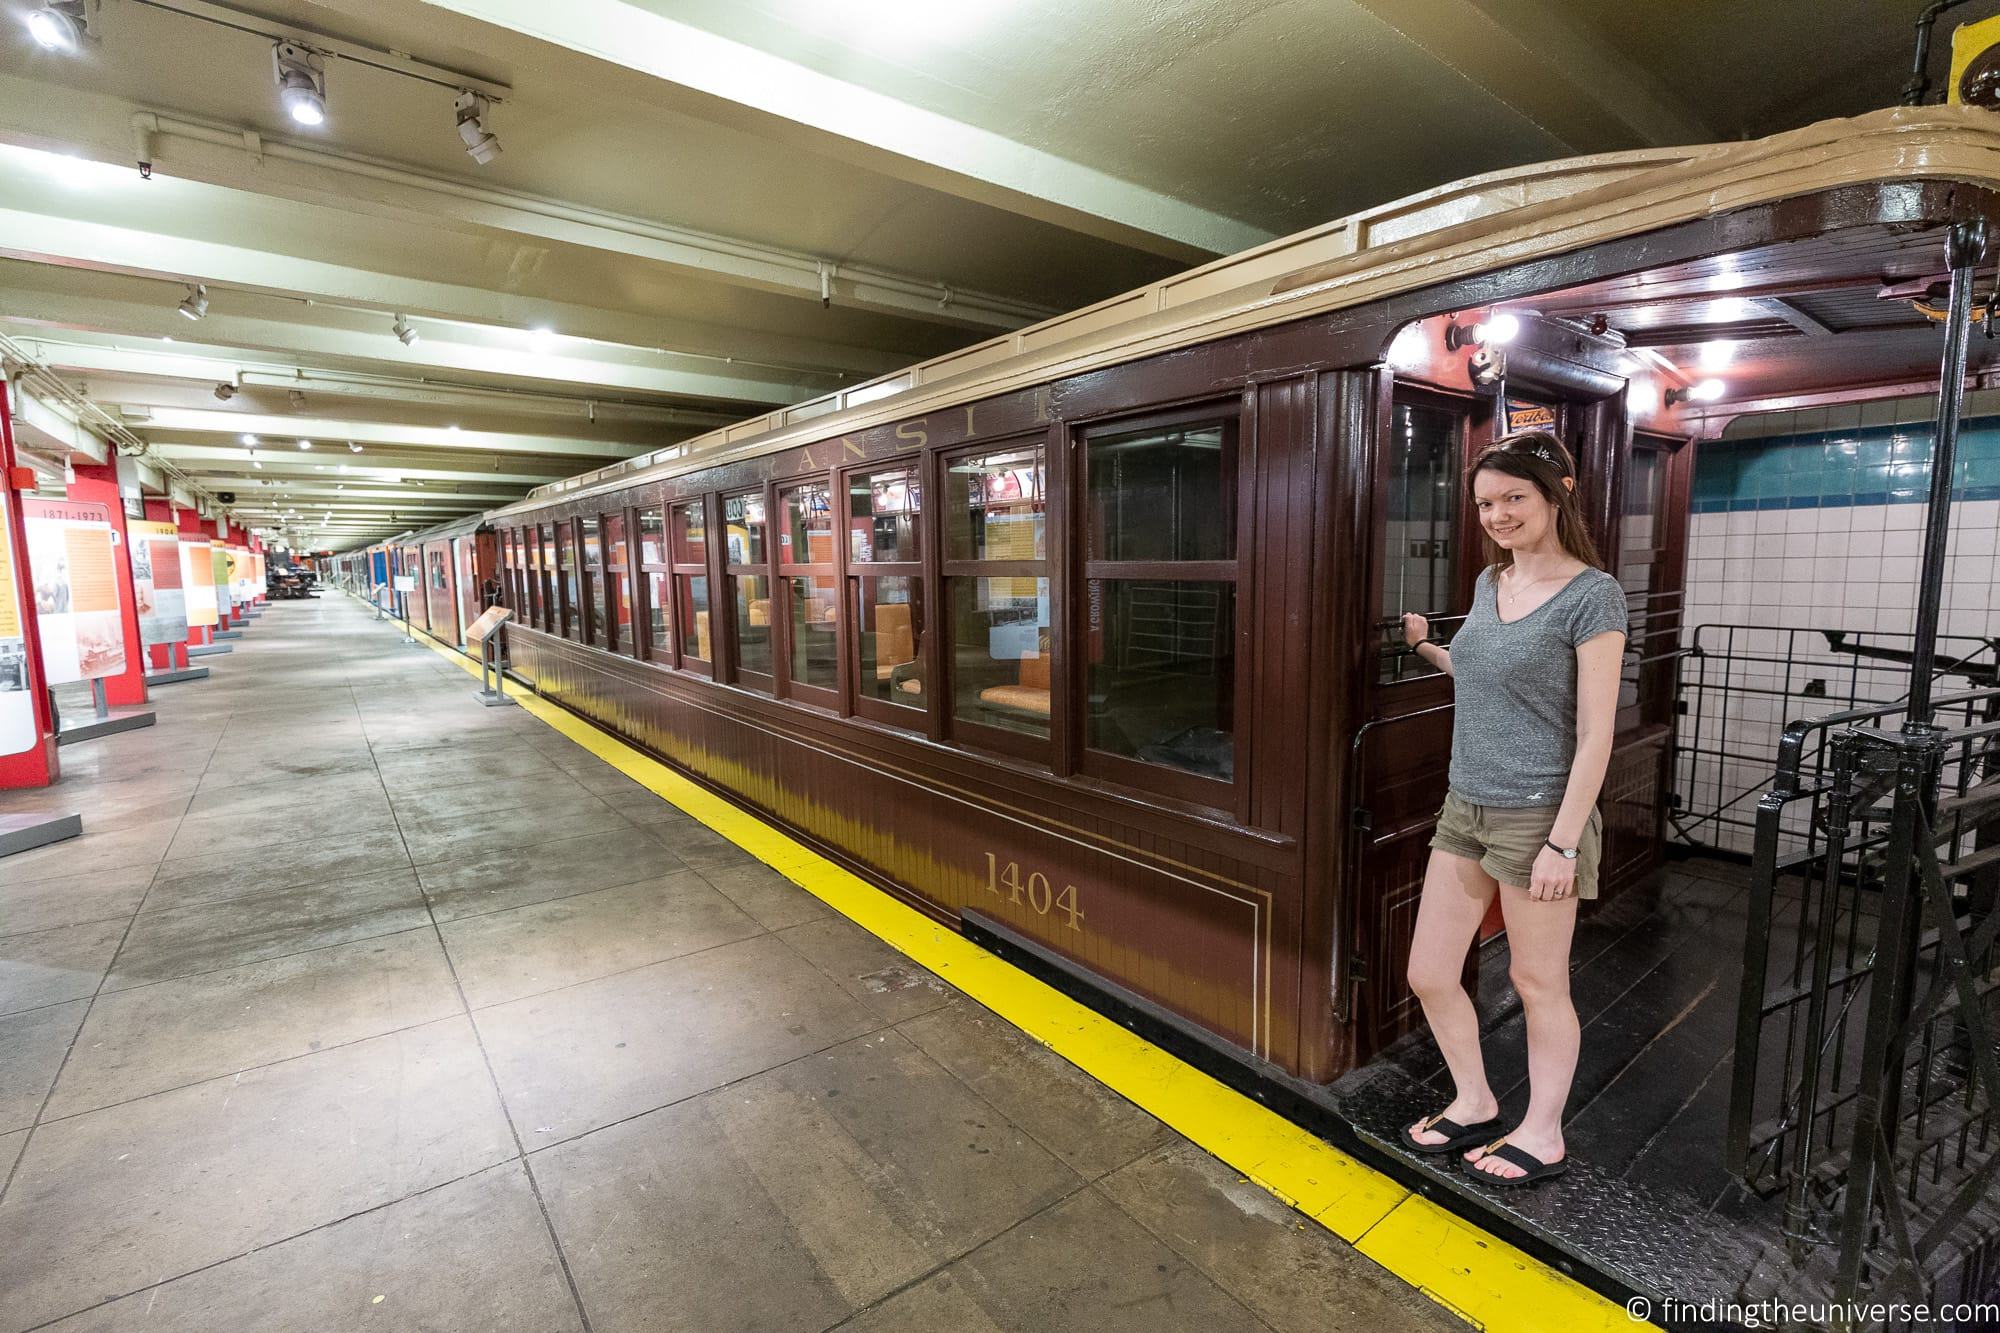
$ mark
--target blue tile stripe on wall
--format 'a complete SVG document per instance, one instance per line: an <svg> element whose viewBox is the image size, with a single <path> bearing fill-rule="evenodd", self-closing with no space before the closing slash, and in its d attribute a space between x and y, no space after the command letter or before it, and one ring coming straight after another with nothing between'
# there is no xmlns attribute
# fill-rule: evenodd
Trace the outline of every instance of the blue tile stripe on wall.
<svg viewBox="0 0 2000 1333"><path fill-rule="evenodd" d="M1831 507L1925 502L1930 487L1932 438L1928 424L1809 432L1741 441L1715 440L1698 446L1691 501L1693 512ZM1952 499L1962 501L2000 499L2000 416L1966 422L1960 433Z"/></svg>

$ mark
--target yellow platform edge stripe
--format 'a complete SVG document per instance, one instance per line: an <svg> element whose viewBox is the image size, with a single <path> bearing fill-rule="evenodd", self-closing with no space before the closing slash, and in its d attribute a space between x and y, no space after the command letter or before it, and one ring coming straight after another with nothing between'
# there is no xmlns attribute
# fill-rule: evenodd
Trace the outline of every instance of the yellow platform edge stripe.
<svg viewBox="0 0 2000 1333"><path fill-rule="evenodd" d="M503 680L503 692L526 712L799 885L845 917L949 983L1350 1244L1378 1265L1468 1322L1490 1331L1631 1330L1640 1326L1618 1305L1421 1196L873 886L768 823L561 706ZM480 668L461 651L411 624L425 645L476 678Z"/></svg>

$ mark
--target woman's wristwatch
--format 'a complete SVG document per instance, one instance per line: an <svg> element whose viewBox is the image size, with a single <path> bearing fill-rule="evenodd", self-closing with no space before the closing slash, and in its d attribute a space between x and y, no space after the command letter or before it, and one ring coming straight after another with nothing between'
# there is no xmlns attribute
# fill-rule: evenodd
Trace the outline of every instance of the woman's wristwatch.
<svg viewBox="0 0 2000 1333"><path fill-rule="evenodd" d="M1552 839L1545 840L1545 845L1551 850L1556 852L1567 860L1573 861L1577 859L1578 853L1578 848L1564 848L1554 843Z"/></svg>

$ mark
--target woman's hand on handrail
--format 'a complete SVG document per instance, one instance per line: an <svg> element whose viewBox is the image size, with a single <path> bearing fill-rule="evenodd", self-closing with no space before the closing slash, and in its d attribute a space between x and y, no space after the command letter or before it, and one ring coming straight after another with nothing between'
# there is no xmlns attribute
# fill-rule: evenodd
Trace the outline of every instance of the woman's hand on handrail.
<svg viewBox="0 0 2000 1333"><path fill-rule="evenodd" d="M1429 624L1424 616L1414 613L1404 613L1401 617L1401 626L1406 646L1414 648L1429 636Z"/></svg>

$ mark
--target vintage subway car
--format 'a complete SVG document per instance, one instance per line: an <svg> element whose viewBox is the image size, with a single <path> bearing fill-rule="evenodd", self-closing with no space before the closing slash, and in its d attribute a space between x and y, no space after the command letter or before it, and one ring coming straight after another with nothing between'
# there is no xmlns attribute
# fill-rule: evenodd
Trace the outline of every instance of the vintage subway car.
<svg viewBox="0 0 2000 1333"><path fill-rule="evenodd" d="M1448 747L1451 693L1391 633L1399 611L1462 612L1480 563L1476 522L1459 499L1465 460L1505 428L1540 424L1571 443L1596 536L1630 595L1633 615L1616 748L1604 791L1607 898L1647 878L1662 857L1691 441L1709 429L1691 349L1720 336L1763 350L1735 368L1741 395L1775 403L1935 377L1936 337L1904 323L1804 352L1802 301L1936 274L1948 225L1993 214L2000 139L1989 113L1954 108L1887 112L1745 144L1600 156L1482 177L1345 219L863 386L544 489L483 519L496 534L512 671L539 691L779 822L889 892L945 922L977 922L1081 978L1139 998L1250 1066L1322 1083L1357 1065L1419 1019L1401 976ZM395 543L423 581L429 537ZM411 617L435 626L443 613L415 595Z"/></svg>

